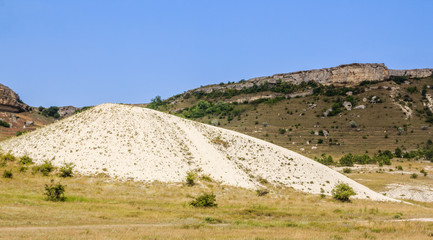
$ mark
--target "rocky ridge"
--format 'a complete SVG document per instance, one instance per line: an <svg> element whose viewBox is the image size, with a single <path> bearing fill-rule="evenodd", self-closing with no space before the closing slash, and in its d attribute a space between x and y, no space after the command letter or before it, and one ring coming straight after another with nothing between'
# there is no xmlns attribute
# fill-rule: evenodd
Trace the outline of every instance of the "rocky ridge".
<svg viewBox="0 0 433 240"><path fill-rule="evenodd" d="M12 90L8 87L4 85L0 84L0 112L17 112L30 111L31 109L29 106L23 103L18 95Z"/></svg>
<svg viewBox="0 0 433 240"><path fill-rule="evenodd" d="M223 91L229 89L241 90L247 88L266 83L273 84L280 82L285 82L295 84L299 84L303 82L315 81L316 82L323 85L341 85L352 86L357 85L364 81L384 81L394 77L421 78L431 76L433 73L433 69L429 68L423 69L401 70L396 70L388 69L385 64L371 63L362 64L360 63L353 63L330 68L316 69L312 70L292 72L290 73L275 74L271 76L258 77L236 83L214 85L210 85L187 91L187 93L202 92L209 93L213 91Z"/></svg>

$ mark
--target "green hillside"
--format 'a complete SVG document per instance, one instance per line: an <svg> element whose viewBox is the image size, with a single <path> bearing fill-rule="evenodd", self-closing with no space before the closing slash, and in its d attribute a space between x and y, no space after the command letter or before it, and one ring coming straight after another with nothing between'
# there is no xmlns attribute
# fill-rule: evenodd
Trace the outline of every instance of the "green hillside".
<svg viewBox="0 0 433 240"><path fill-rule="evenodd" d="M373 82L365 81L358 85L349 87L341 86L325 86L312 82L296 85L286 83L266 84L240 90L214 91L210 93L191 91L163 100L157 97L147 106L156 109L201 122L215 125L250 135L276 144L311 157L319 156L325 153L337 158L347 153L361 154L366 153L372 154L380 150L389 150L393 151L397 148L402 148L403 152L422 148L432 136L432 127L433 119L431 109L431 96L433 92L433 78L409 79L401 77L395 77L383 82ZM352 109L348 110L343 106L344 102L351 103ZM323 112L331 108L326 117Z"/></svg>

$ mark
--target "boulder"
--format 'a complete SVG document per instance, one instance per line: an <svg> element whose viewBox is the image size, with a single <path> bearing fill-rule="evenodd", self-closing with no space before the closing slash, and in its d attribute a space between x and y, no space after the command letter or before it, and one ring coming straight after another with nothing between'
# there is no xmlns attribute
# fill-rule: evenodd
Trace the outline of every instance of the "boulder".
<svg viewBox="0 0 433 240"><path fill-rule="evenodd" d="M352 108L352 103L347 101L346 100L343 104L343 105L346 109L346 110L350 111Z"/></svg>

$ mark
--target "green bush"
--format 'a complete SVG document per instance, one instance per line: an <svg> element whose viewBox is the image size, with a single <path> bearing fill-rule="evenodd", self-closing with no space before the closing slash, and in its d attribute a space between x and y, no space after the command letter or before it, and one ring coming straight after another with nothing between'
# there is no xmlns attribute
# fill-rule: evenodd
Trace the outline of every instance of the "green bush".
<svg viewBox="0 0 433 240"><path fill-rule="evenodd" d="M59 108L59 107L56 106L52 106L48 108L39 107L39 111L41 111L42 115L47 116L45 117L50 117L59 118L60 116L58 112Z"/></svg>
<svg viewBox="0 0 433 240"><path fill-rule="evenodd" d="M403 154L401 149L397 147L394 152L395 157L400 158L402 157L402 153Z"/></svg>
<svg viewBox="0 0 433 240"><path fill-rule="evenodd" d="M333 165L334 163L332 156L326 156L326 154L322 154L320 158L315 157L315 160L320 163L324 165Z"/></svg>
<svg viewBox="0 0 433 240"><path fill-rule="evenodd" d="M46 200L51 201L65 201L66 197L64 195L65 190L65 186L59 183L55 184L54 185L54 180L52 179L50 184L45 184L45 191L44 195L46 195Z"/></svg>
<svg viewBox="0 0 433 240"><path fill-rule="evenodd" d="M3 175L2 174L3 178L12 178L13 176L13 174L11 170L4 170Z"/></svg>
<svg viewBox="0 0 433 240"><path fill-rule="evenodd" d="M20 164L24 165L28 165L33 164L33 162L32 158L31 158L27 156L22 156L19 161Z"/></svg>
<svg viewBox="0 0 433 240"><path fill-rule="evenodd" d="M41 165L35 167L34 170L36 172L41 172L44 176L48 176L50 172L52 172L54 168L54 167L51 162L52 161L43 161L45 162Z"/></svg>
<svg viewBox="0 0 433 240"><path fill-rule="evenodd" d="M343 183L336 186L335 187L332 191L332 194L333 198L339 201L344 202L351 202L350 197L356 194L352 188L346 184Z"/></svg>
<svg viewBox="0 0 433 240"><path fill-rule="evenodd" d="M20 136L28 132L26 131L17 131L15 135L18 136Z"/></svg>
<svg viewBox="0 0 433 240"><path fill-rule="evenodd" d="M215 224L222 223L222 220L210 217L206 217L205 220L205 222L211 224Z"/></svg>
<svg viewBox="0 0 433 240"><path fill-rule="evenodd" d="M353 156L350 152L349 154L347 154L340 158L340 164L343 166L353 166L354 162L353 164Z"/></svg>
<svg viewBox="0 0 433 240"><path fill-rule="evenodd" d="M418 174L414 173L410 175L410 178L415 179L418 177Z"/></svg>
<svg viewBox="0 0 433 240"><path fill-rule="evenodd" d="M350 168L344 168L343 171L343 173L351 173L352 172Z"/></svg>
<svg viewBox="0 0 433 240"><path fill-rule="evenodd" d="M196 174L192 171L188 171L190 172L187 172L186 180L186 184L189 186L194 186L195 184Z"/></svg>
<svg viewBox="0 0 433 240"><path fill-rule="evenodd" d="M16 157L15 156L11 154L11 152L6 153L8 154L1 155L1 159L5 161L15 161L16 159Z"/></svg>
<svg viewBox="0 0 433 240"><path fill-rule="evenodd" d="M278 130L280 134L285 134L286 133L286 129L282 128L278 128L280 129Z"/></svg>
<svg viewBox="0 0 433 240"><path fill-rule="evenodd" d="M9 123L2 120L0 120L0 126L7 127L5 128L10 128L10 124Z"/></svg>
<svg viewBox="0 0 433 240"><path fill-rule="evenodd" d="M73 172L74 164L70 163L65 163L64 166L60 167L60 169L59 176L64 178L68 177L72 177L73 176Z"/></svg>
<svg viewBox="0 0 433 240"><path fill-rule="evenodd" d="M212 193L204 193L200 196L199 196L194 200L190 202L190 205L194 207L217 207L216 200L216 196Z"/></svg>

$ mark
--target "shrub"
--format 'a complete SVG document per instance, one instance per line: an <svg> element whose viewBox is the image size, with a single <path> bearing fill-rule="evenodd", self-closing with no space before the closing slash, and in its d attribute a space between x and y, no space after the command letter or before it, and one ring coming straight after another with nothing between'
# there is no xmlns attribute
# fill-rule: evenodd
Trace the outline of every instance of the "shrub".
<svg viewBox="0 0 433 240"><path fill-rule="evenodd" d="M60 116L58 112L59 111L59 107L53 106L52 106L48 108L39 107L39 111L41 111L42 115L47 116L45 117L50 117L59 118Z"/></svg>
<svg viewBox="0 0 433 240"><path fill-rule="evenodd" d="M0 126L7 127L5 128L10 128L10 124L9 123L2 120L0 120Z"/></svg>
<svg viewBox="0 0 433 240"><path fill-rule="evenodd" d="M258 196L264 196L268 194L270 192L266 189L260 189L256 190L257 197Z"/></svg>
<svg viewBox="0 0 433 240"><path fill-rule="evenodd" d="M3 175L2 174L3 178L12 178L13 176L13 174L11 170L4 170Z"/></svg>
<svg viewBox="0 0 433 240"><path fill-rule="evenodd" d="M346 184L343 183L336 186L335 187L332 191L332 194L333 198L339 201L344 202L351 202L350 197L351 196L356 195L356 194L352 188Z"/></svg>
<svg viewBox="0 0 433 240"><path fill-rule="evenodd" d="M23 165L28 165L33 164L33 160L29 157L28 156L24 156L20 158L19 163Z"/></svg>
<svg viewBox="0 0 433 240"><path fill-rule="evenodd" d="M54 169L54 167L51 162L52 161L43 161L45 162L41 165L37 166L34 168L35 172L41 172L44 176L48 176L50 172Z"/></svg>
<svg viewBox="0 0 433 240"><path fill-rule="evenodd" d="M315 157L315 160L320 163L324 165L330 165L334 164L334 162L332 156L326 156L326 154L322 154L320 158Z"/></svg>
<svg viewBox="0 0 433 240"><path fill-rule="evenodd" d="M418 174L414 173L412 174L411 174L410 178L415 179L418 177Z"/></svg>
<svg viewBox="0 0 433 240"><path fill-rule="evenodd" d="M194 200L190 202L190 205L194 207L217 207L216 200L216 196L212 193L204 193L200 196L199 196Z"/></svg>
<svg viewBox="0 0 433 240"><path fill-rule="evenodd" d="M340 160L340 164L343 166L353 166L353 155L351 153L344 155Z"/></svg>
<svg viewBox="0 0 433 240"><path fill-rule="evenodd" d="M381 165L385 164L386 165L391 165L391 161L389 157L386 155L375 155L373 159Z"/></svg>
<svg viewBox="0 0 433 240"><path fill-rule="evenodd" d="M202 175L201 178L203 180L209 182L213 182L212 178L210 176L206 175Z"/></svg>
<svg viewBox="0 0 433 240"><path fill-rule="evenodd" d="M396 148L394 153L395 157L400 158L402 157L402 150L400 148Z"/></svg>
<svg viewBox="0 0 433 240"><path fill-rule="evenodd" d="M350 123L349 123L351 127L352 128L356 128L358 126L356 122L354 121L350 121Z"/></svg>
<svg viewBox="0 0 433 240"><path fill-rule="evenodd" d="M282 128L278 128L280 129L278 130L280 134L285 134L286 133L286 129Z"/></svg>
<svg viewBox="0 0 433 240"><path fill-rule="evenodd" d="M212 224L215 224L222 223L222 220L210 217L206 217L205 220L205 222Z"/></svg>
<svg viewBox="0 0 433 240"><path fill-rule="evenodd" d="M343 171L343 173L351 173L351 169L349 168L344 168Z"/></svg>
<svg viewBox="0 0 433 240"><path fill-rule="evenodd" d="M73 176L73 172L74 164L70 163L65 163L60 169L59 176L64 178L68 177L72 177Z"/></svg>
<svg viewBox="0 0 433 240"><path fill-rule="evenodd" d="M423 176L427 176L428 175L426 171L423 169L419 172L423 174Z"/></svg>
<svg viewBox="0 0 433 240"><path fill-rule="evenodd" d="M400 165L398 165L397 168L397 170L402 171L403 171L403 167Z"/></svg>
<svg viewBox="0 0 433 240"><path fill-rule="evenodd" d="M44 195L46 195L46 199L49 201L65 201L66 197L64 195L65 190L65 186L59 183L55 184L54 185L54 180L52 179L50 184L45 184L45 191Z"/></svg>
<svg viewBox="0 0 433 240"><path fill-rule="evenodd" d="M189 186L194 186L195 184L196 174L194 172L190 171L188 172L187 173L186 180L186 184Z"/></svg>
<svg viewBox="0 0 433 240"><path fill-rule="evenodd" d="M15 135L18 136L20 136L28 132L26 131L17 131Z"/></svg>
<svg viewBox="0 0 433 240"><path fill-rule="evenodd" d="M342 184L338 184L333 190L332 188L332 197L337 200L343 202L351 202L349 197L357 194L353 191L353 188L349 187L350 186L344 183L340 183Z"/></svg>
<svg viewBox="0 0 433 240"><path fill-rule="evenodd" d="M1 156L2 160L7 161L15 161L16 159L16 157L15 156L10 153L12 152L8 152L8 153Z"/></svg>

